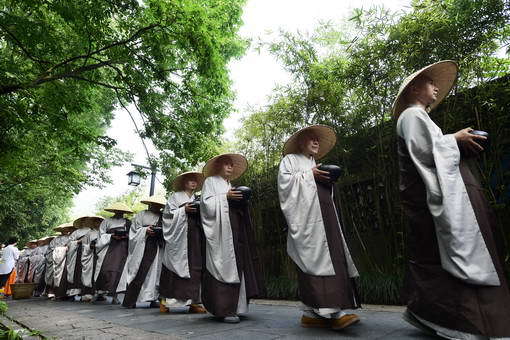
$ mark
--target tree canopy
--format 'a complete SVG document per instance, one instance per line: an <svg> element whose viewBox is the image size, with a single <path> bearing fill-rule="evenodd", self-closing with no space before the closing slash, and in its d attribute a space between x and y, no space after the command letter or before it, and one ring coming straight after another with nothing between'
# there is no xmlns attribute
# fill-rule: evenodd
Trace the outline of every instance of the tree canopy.
<svg viewBox="0 0 510 340"><path fill-rule="evenodd" d="M241 55L247 43L238 37L243 0L166 1L162 0L80 1L26 1L0 0L0 191L4 198L0 204L0 224L8 233L15 232L22 236L61 222L72 196L85 185L100 185L108 180L106 174L109 168L127 159L127 155L116 148L116 141L105 135L114 109L136 107L142 116L144 124L139 130L140 136L150 138L160 151L159 160L164 173L176 168L185 168L207 158L217 143L216 138L221 132L221 122L231 109L232 94L226 65L231 58Z"/></svg>
<svg viewBox="0 0 510 340"><path fill-rule="evenodd" d="M441 1L421 0L412 2L412 9L408 14L394 13L380 6L366 10L355 9L349 21L336 25L331 23L320 26L315 32L308 34L282 31L276 39L263 42L259 48L266 48L277 57L293 79L290 84L276 87L266 106L255 109L244 121L237 134L239 148L251 157L252 170L256 172L273 167L279 162L283 143L292 132L305 125L323 123L334 127L339 136L348 136L358 134L369 128L391 119L391 105L399 85L405 76L426 65L440 60L451 59L460 63L461 75L456 91L465 89L508 73L510 64L506 56L496 56L499 49L508 44L509 37L510 5L506 0L447 0Z"/></svg>

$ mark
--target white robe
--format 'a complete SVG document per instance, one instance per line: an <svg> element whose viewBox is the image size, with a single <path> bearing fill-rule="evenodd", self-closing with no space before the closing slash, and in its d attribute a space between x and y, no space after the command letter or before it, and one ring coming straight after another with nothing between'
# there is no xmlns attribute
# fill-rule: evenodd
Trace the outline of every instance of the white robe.
<svg viewBox="0 0 510 340"><path fill-rule="evenodd" d="M53 283L55 287L58 287L61 281L63 275L66 257L67 247L69 240L69 235L61 235L53 239L52 242L54 246L52 254L53 268Z"/></svg>
<svg viewBox="0 0 510 340"><path fill-rule="evenodd" d="M27 276L29 269L29 259L33 251L33 249L28 248L30 249L25 249L20 252L18 259L16 263L16 283L23 283L25 279Z"/></svg>
<svg viewBox="0 0 510 340"><path fill-rule="evenodd" d="M125 218L115 218L111 217L104 219L99 228L99 232L96 244L96 250L95 248L97 258L96 267L94 275L94 281L97 280L99 274L102 266L111 241L112 234L106 233L112 229L125 227L128 220Z"/></svg>
<svg viewBox="0 0 510 340"><path fill-rule="evenodd" d="M67 281L72 284L74 283L74 273L77 261L81 261L81 257L77 258L78 253L77 251L80 243L79 241L92 229L88 228L80 228L71 233L69 237L68 249L66 254L67 260L66 266L67 268ZM79 291L75 292L68 292L68 294L79 294Z"/></svg>
<svg viewBox="0 0 510 340"><path fill-rule="evenodd" d="M93 287L94 265L94 254L95 256L94 248L90 246L92 242L97 240L98 236L98 229L90 229L88 233L84 237L82 241L82 258L81 256L82 271L81 275L82 285L86 287Z"/></svg>
<svg viewBox="0 0 510 340"><path fill-rule="evenodd" d="M193 193L191 197L184 191L174 192L170 197L163 211L163 235L166 243L164 248L163 263L165 267L182 278L190 278L188 259L188 221L186 212L183 204L194 201L195 197Z"/></svg>
<svg viewBox="0 0 510 340"><path fill-rule="evenodd" d="M291 258L304 273L316 276L331 276L335 274L330 254L315 181L312 170L316 165L315 160L302 154L288 154L282 160L279 167L278 182L278 188L280 204L288 225L287 244L287 252ZM349 277L355 277L359 275L351 256L341 229L340 230L345 253Z"/></svg>
<svg viewBox="0 0 510 340"><path fill-rule="evenodd" d="M450 134L444 135L439 127L434 123L424 109L414 106L405 110L400 116L397 123L397 135L404 139L411 158L426 187L427 195L427 203L435 224L442 268L459 279L470 284L492 286L499 286L500 282L494 265L482 235L471 204L459 169L460 153L454 136Z"/></svg>
<svg viewBox="0 0 510 340"><path fill-rule="evenodd" d="M44 271L45 265L45 255L47 251L48 247L48 245L43 245L36 248L36 251L32 257L30 258L31 264L33 263L34 270L33 281L35 283L39 283L42 278L42 275Z"/></svg>
<svg viewBox="0 0 510 340"><path fill-rule="evenodd" d="M37 246L36 248L31 249L31 251L28 255L28 260L29 264L28 268L27 277L28 282L33 282L34 278L35 270L38 264L35 256L36 256L38 250Z"/></svg>
<svg viewBox="0 0 510 340"><path fill-rule="evenodd" d="M129 234L129 250L126 264L117 289L118 292L126 291L128 285L135 277L138 271L144 253L146 237L146 226L151 225L156 226L160 215L148 210L140 212L133 218ZM156 256L148 272L139 294L137 302L157 301L158 297L159 282L162 260L162 250L158 248Z"/></svg>
<svg viewBox="0 0 510 340"><path fill-rule="evenodd" d="M226 283L240 283L240 276L237 270L237 265L235 256L232 232L229 215L229 207L227 197L227 193L231 188L231 184L220 176L212 176L205 179L202 189L200 210L201 212L201 219L206 241L206 267L209 272L216 280Z"/></svg>
<svg viewBox="0 0 510 340"><path fill-rule="evenodd" d="M54 282L54 278L53 257L53 252L55 245L53 241L56 239L52 239L48 245L45 255L46 270L44 279L46 284L52 286Z"/></svg>

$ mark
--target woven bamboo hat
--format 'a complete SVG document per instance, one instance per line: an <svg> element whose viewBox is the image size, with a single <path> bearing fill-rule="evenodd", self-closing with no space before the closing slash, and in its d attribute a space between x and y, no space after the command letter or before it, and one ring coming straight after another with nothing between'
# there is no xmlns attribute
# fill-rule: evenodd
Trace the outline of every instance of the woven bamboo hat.
<svg viewBox="0 0 510 340"><path fill-rule="evenodd" d="M43 237L37 240L37 242L45 241L53 239L55 236L45 236L47 237Z"/></svg>
<svg viewBox="0 0 510 340"><path fill-rule="evenodd" d="M319 140L319 151L315 157L316 160L323 158L334 146L336 143L336 134L334 130L330 127L325 125L312 125L299 130L292 135L285 143L283 153L284 155L291 154L297 154L301 153L300 138L304 133L312 133L316 135Z"/></svg>
<svg viewBox="0 0 510 340"><path fill-rule="evenodd" d="M177 191L181 191L185 189L184 187L187 179L188 180L192 179L197 182L197 186L196 191L200 190L202 186L204 178L203 174L199 172L195 172L189 171L178 175L174 180L172 184L174 190Z"/></svg>
<svg viewBox="0 0 510 340"><path fill-rule="evenodd" d="M214 157L207 161L202 171L204 178L216 175L219 169L217 163L220 160L224 158L230 158L233 164L233 171L230 180L234 180L240 177L246 170L248 166L248 162L244 156L240 154L230 153L226 153Z"/></svg>
<svg viewBox="0 0 510 340"><path fill-rule="evenodd" d="M100 216L83 216L78 218L73 222L73 226L77 228L86 228L86 227L94 229L100 228L99 227L104 218Z"/></svg>
<svg viewBox="0 0 510 340"><path fill-rule="evenodd" d="M458 66L456 62L451 60L443 60L427 66L415 72L406 78L405 78L400 87L392 107L392 110L394 118L398 118L401 113L406 109L407 105L403 95L408 87L415 79L421 75L424 75L432 79L439 90L436 101L429 106L429 110L433 110L448 94L454 85L457 78L458 70Z"/></svg>
<svg viewBox="0 0 510 340"><path fill-rule="evenodd" d="M125 204L121 202L116 202L112 204L111 204L103 210L110 212L112 212L114 213L118 211L120 212L129 213L133 213L133 211Z"/></svg>
<svg viewBox="0 0 510 340"><path fill-rule="evenodd" d="M155 204L159 205L164 206L166 205L166 201L164 197L154 195L141 200L140 202L147 205L151 204Z"/></svg>
<svg viewBox="0 0 510 340"><path fill-rule="evenodd" d="M73 228L75 229L77 228L73 226L73 223L69 222L65 223L64 223L52 229L57 232L61 232L65 229L69 228Z"/></svg>

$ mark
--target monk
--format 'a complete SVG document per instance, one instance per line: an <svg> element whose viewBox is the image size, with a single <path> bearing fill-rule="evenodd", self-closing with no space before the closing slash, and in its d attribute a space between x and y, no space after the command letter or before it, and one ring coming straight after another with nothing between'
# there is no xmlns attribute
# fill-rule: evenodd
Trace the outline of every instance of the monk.
<svg viewBox="0 0 510 340"><path fill-rule="evenodd" d="M230 181L235 180L243 174L247 167L247 162L244 156L237 154L223 154L210 159L202 170L205 178L201 196L200 213L206 241L206 265L202 288L202 301L208 312L228 323L236 323L241 322L239 316L246 315L248 311L249 299L259 295L263 289L258 259L255 249L255 242L248 205L242 204L243 196L241 192L233 189Z"/></svg>
<svg viewBox="0 0 510 340"><path fill-rule="evenodd" d="M132 214L133 212L128 206L121 202L115 202L103 210L113 213L113 216L105 219L100 225L98 238L95 247L97 258L95 273L95 288L97 292L112 295L112 304L117 304L117 289L121 276L123 272L128 254L128 235L131 225L131 221L123 216L126 214Z"/></svg>
<svg viewBox="0 0 510 340"><path fill-rule="evenodd" d="M207 313L201 305L200 293L205 253L203 249L205 245L203 232L200 221L199 210L192 204L196 198L194 192L202 187L203 175L198 172L185 172L176 177L173 182L174 193L170 195L163 213L163 232L165 244L160 284L160 294L162 298L160 306L160 312L167 312L172 308L185 307L189 306L188 313Z"/></svg>
<svg viewBox="0 0 510 340"><path fill-rule="evenodd" d="M52 271L48 270L47 273L46 279L47 284L54 294L53 296L57 299L67 299L67 277L66 256L71 233L77 228L71 223L65 223L53 229L54 231L62 233L51 241L46 258L51 257L47 267L51 266ZM51 293L47 295L51 297Z"/></svg>
<svg viewBox="0 0 510 340"><path fill-rule="evenodd" d="M86 302L92 302L95 293L94 282L94 275L97 257L96 259L95 246L99 233L99 227L104 218L100 216L86 216L80 221L74 221L79 225L89 228L89 230L82 240L81 268L81 295L82 293L81 301Z"/></svg>
<svg viewBox="0 0 510 340"><path fill-rule="evenodd" d="M350 254L338 217L333 195L333 184L330 180L329 173L318 168L315 161L322 158L332 149L336 142L335 132L330 127L322 125L313 125L298 131L287 140L284 147L284 157L280 163L278 177L278 189L280 204L288 225L287 242L287 252L297 267L299 296L303 304L303 314L301 318L301 326L306 327L329 328L340 330L359 322L359 317L355 314L348 314L343 310L360 308L354 278L359 275Z"/></svg>
<svg viewBox="0 0 510 340"><path fill-rule="evenodd" d="M481 144L486 137L471 134L472 128L463 129L453 134L444 134L428 114L448 95L456 80L458 69L456 62L446 60L427 66L406 78L400 88L393 106L393 112L397 125L400 182L399 186L403 208L410 221L408 243L409 253L407 290L408 294L407 308L404 319L418 328L447 339L475 339L510 338L510 292L504 272L502 259L498 255L495 231L494 217L483 194L483 190L465 162L466 158L475 156L484 150Z"/></svg>
<svg viewBox="0 0 510 340"><path fill-rule="evenodd" d="M55 237L51 236L48 236L37 240L37 246L36 251L30 261L33 263L34 271L33 282L37 284L33 295L37 297L44 293L46 287L45 278L46 265L45 256L48 250L49 245L50 241Z"/></svg>
<svg viewBox="0 0 510 340"><path fill-rule="evenodd" d="M82 282L81 278L82 274L82 261L81 261L83 250L82 242L91 229L81 224L84 217L80 217L73 222L73 224L77 229L69 235L69 239L67 247L66 259L67 281L67 296L72 297L77 296L82 294Z"/></svg>
<svg viewBox="0 0 510 340"><path fill-rule="evenodd" d="M126 291L122 306L129 308L135 308L137 302L150 302L150 307L159 307L158 299L159 297L159 281L161 270L162 258L164 243L162 232L162 214L161 209L165 207L166 202L164 198L157 196L152 196L140 202L148 205L148 209L140 212L133 218L129 235L129 251L123 276L119 285L119 291Z"/></svg>

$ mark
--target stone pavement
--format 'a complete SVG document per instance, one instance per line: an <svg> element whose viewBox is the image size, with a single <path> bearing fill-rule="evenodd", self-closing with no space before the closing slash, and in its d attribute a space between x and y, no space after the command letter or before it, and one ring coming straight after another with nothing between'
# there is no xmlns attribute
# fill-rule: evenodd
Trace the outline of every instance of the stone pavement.
<svg viewBox="0 0 510 340"><path fill-rule="evenodd" d="M378 306L367 306L358 312L362 322L343 331L334 331L327 329L304 329L299 326L300 313L295 302L258 300L250 306L250 313L238 324L228 324L217 321L210 315L192 315L184 313L184 311L167 314L160 314L158 309L141 308L133 309L126 309L119 306L102 303L95 304L76 302L56 302L42 298L8 301L9 309L7 315L32 330L39 330L45 337L59 339L201 339L336 339L433 339L424 335L401 319L402 307Z"/></svg>

